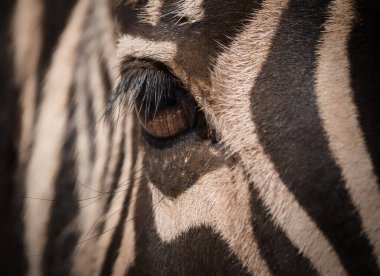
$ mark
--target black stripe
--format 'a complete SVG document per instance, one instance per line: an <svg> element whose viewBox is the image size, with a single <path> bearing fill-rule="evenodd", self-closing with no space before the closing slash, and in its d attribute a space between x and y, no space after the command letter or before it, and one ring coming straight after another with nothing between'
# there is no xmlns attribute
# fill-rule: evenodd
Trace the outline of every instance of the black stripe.
<svg viewBox="0 0 380 276"><path fill-rule="evenodd" d="M367 146L374 166L375 173L380 177L380 83L379 79L380 73L380 2L376 0L369 0L365 1L356 1L356 14L357 18L353 27L349 44L349 52L352 86L354 93L354 100L357 106L359 115L359 119Z"/></svg>
<svg viewBox="0 0 380 276"><path fill-rule="evenodd" d="M151 147L145 142L145 152L143 164L150 181L166 196L173 198L177 197L193 186L197 182L199 178L212 171L216 170L227 163L223 156L215 156L210 147L209 143L206 142L195 133L188 133L185 138L188 143L178 143L171 146L169 150L165 151Z"/></svg>
<svg viewBox="0 0 380 276"><path fill-rule="evenodd" d="M112 176L112 180L110 189L104 187L107 183L108 184L106 180L110 166L111 155L113 144L113 136L116 132L114 131L117 127L111 119L107 119L104 113L104 121L98 123L103 123L109 125L109 130L108 135L110 143L108 149L106 161L106 165L104 169L102 178L104 183L103 187L104 192L109 194L106 201L103 213L105 215L108 213L112 200L114 197L115 193L121 174L122 166L124 161L125 155L125 143L126 135L125 131L122 131L122 137L118 151L118 154L116 166ZM111 92L111 87L109 72L107 72L106 64L104 60L101 60L99 66L101 70L101 73L103 88L105 91L105 103L107 104L109 101L109 96ZM102 221L99 226L100 234L104 229L105 223L106 222ZM106 111L106 105L104 109Z"/></svg>
<svg viewBox="0 0 380 276"><path fill-rule="evenodd" d="M152 222L152 198L151 194L149 190L147 177L144 171L142 175L139 186L135 188L139 189L138 190L136 199L133 219L134 225L134 236L135 240L134 244L135 248L134 247L135 259L132 266L130 262L126 265L130 266L126 274L129 275L149 275L151 263L148 259L149 237L147 229L151 228Z"/></svg>
<svg viewBox="0 0 380 276"><path fill-rule="evenodd" d="M73 231L67 232L67 227L70 227L72 222L77 216L79 212L78 196L75 188L77 179L75 164L75 148L77 132L74 123L74 119L75 105L73 99L74 89L71 87L70 92L68 105L69 111L65 142L63 146L61 158L60 169L55 184L55 194L51 209L50 219L48 223L47 242L43 256L43 271L45 275L69 275L72 265L72 254L78 241L79 235L78 231Z"/></svg>
<svg viewBox="0 0 380 276"><path fill-rule="evenodd" d="M106 104L103 106L104 110L96 110L93 98L95 96L92 89L99 89L103 94L104 103L108 103L108 97L112 90L111 87L111 77L108 71L106 60L97 52L102 51L102 45L98 45L97 41L98 25L98 19L96 11L98 4L93 5L91 5L87 13L84 25L84 29L80 44L80 52L78 60L78 67L80 67L87 72L84 74L87 76L83 81L84 83L83 88L86 93L86 112L89 124L88 126L90 141L90 166L93 167L96 157L96 134L99 124L106 124L110 128L107 132L109 140L106 160L106 164L103 169L101 177L102 189L108 184L106 180L109 167L109 163L111 156L111 151L113 142L112 137L114 127L112 123L105 114ZM97 55L96 64L99 70L99 76L101 80L101 87L94 88L90 85L91 77L95 72L91 71L90 59ZM107 209L112 198L109 198L106 204L106 211ZM112 183L117 183L118 179L112 179ZM117 178L121 175L116 172L116 178ZM97 114L97 112L102 112L103 114ZM123 163L121 159L118 164ZM88 47L88 43L93 46ZM100 229L104 226L101 224ZM106 191L108 194L110 191Z"/></svg>
<svg viewBox="0 0 380 276"><path fill-rule="evenodd" d="M112 93L112 79L110 75L106 60L104 58L100 58L100 62L98 66L99 66L101 79L102 81L104 92L104 102L107 104Z"/></svg>
<svg viewBox="0 0 380 276"><path fill-rule="evenodd" d="M105 276L112 274L113 266L119 254L121 243L123 236L124 228L125 226L131 199L133 186L134 186L134 180L135 180L134 176L131 178L131 182L126 193L126 196L122 207L119 221L116 227L110 243L107 250L100 275ZM133 175L136 172L133 170Z"/></svg>
<svg viewBox="0 0 380 276"><path fill-rule="evenodd" d="M108 247L101 271L101 275L104 276L111 275L113 268L115 262L118 256L123 236L124 229L127 222L127 217L131 199L132 195L132 191L135 185L136 177L136 164L138 152L138 144L136 140L137 128L137 121L135 121L133 127L132 132L133 136L131 138L135 145L132 148L132 152L128 153L132 155L132 160L133 168L131 172L130 182L127 190L125 199L122 207L120 216L119 221L115 229L111 242Z"/></svg>
<svg viewBox="0 0 380 276"><path fill-rule="evenodd" d="M110 194L109 195L105 204L104 212L102 213L106 214L109 210L113 197L114 199L116 189L117 189L122 171L124 161L125 157L125 143L126 135L124 130L122 133L122 137L118 151L118 156L116 165L115 170L112 177L111 188L105 192ZM103 229L104 223L102 223L101 229Z"/></svg>
<svg viewBox="0 0 380 276"><path fill-rule="evenodd" d="M275 225L272 217L265 208L262 201L259 197L259 195L253 184L250 184L251 199L252 227L254 234L259 246L261 254L266 261L271 272L275 275L317 275L317 273L308 259L304 257L288 238L284 232L277 226Z"/></svg>
<svg viewBox="0 0 380 276"><path fill-rule="evenodd" d="M38 85L36 101L36 110L38 110L39 105L41 101L42 94L43 80L49 65L54 51L58 43L59 38L66 27L67 26L67 22L73 8L78 0L43 0L43 14L41 22L42 36L42 41L41 52L38 64Z"/></svg>
<svg viewBox="0 0 380 276"><path fill-rule="evenodd" d="M85 102L86 113L88 121L88 127L87 125L90 142L89 149L90 147L90 158L88 166L92 168L93 168L96 156L96 115L94 109L94 105L93 96L90 90L89 85L87 85L86 90L86 104ZM87 82L89 81L87 78Z"/></svg>
<svg viewBox="0 0 380 276"><path fill-rule="evenodd" d="M342 178L340 169L335 163L330 154L327 141L319 117L314 88L314 75L317 58L316 53L316 48L321 36L326 18L326 10L330 1L309 1L291 0L288 8L282 18L267 59L252 91L251 103L253 119L257 125L257 131L261 143L273 162L282 180L306 211L317 224L335 249L344 266L350 274L371 275L380 273L367 238L363 233L361 220L346 189Z"/></svg>
<svg viewBox="0 0 380 276"><path fill-rule="evenodd" d="M102 91L104 91L104 95L103 101L104 99L104 104L101 115L101 119L97 122L98 124L103 123L108 125L110 129L109 130L108 136L110 141L112 141L112 135L114 130L114 126L112 122L112 120L107 120L108 118L111 119L111 117L107 116L106 117L107 104L109 103L112 92L112 78L110 75L109 69L108 69L106 60L104 58L100 58L98 61L98 67L100 70L100 74L102 86ZM111 143L109 149L111 149Z"/></svg>
<svg viewBox="0 0 380 276"><path fill-rule="evenodd" d="M178 29L178 37L174 38L177 43L177 50L175 60L191 76L200 79L208 80L214 60L224 49L220 45L228 48L233 39L241 32L248 19L253 18L257 11L261 9L262 0L221 0L217 1L203 1L204 19L196 23L188 25ZM164 22L169 33L166 36L172 35L172 27L173 23L178 21L178 17L168 19L169 22ZM170 11L170 9L165 10L165 5L163 14ZM170 7L170 2L169 0L167 6ZM178 5L178 1L174 0ZM174 9L172 4L171 9Z"/></svg>
<svg viewBox="0 0 380 276"><path fill-rule="evenodd" d="M101 178L102 188L103 192L106 181L110 165L111 155L113 144L113 124L111 120L107 120L105 114L102 114L102 119L97 122L97 124L107 124L108 128L107 135L109 142L107 146L106 159ZM106 70L108 69L105 66L105 61L102 59L101 63L98 65L100 69L101 73L102 85L104 93L104 103L107 103L108 103L108 98L110 93L111 87L109 74ZM110 202L111 202L112 198L108 198L106 205L109 204L105 208L103 212L105 215L108 211ZM100 234L103 230L104 226L104 222L103 221L99 226ZM106 108L106 104L105 104L102 112L105 112ZM110 196L112 196L112 190ZM124 141L121 143L124 144ZM120 153L123 151L119 151Z"/></svg>
<svg viewBox="0 0 380 276"><path fill-rule="evenodd" d="M205 226L193 227L182 233L171 242L165 242L161 240L154 224L154 215L153 211L156 205L152 207L152 196L147 181L146 176L144 176L139 187L135 210L135 262L128 270L127 275L249 275L237 257L230 249L227 243L223 240L221 235L213 230L212 227Z"/></svg>
<svg viewBox="0 0 380 276"><path fill-rule="evenodd" d="M116 8L115 14L117 21L117 25L120 32L148 39L152 41L171 41L177 43L177 50L175 60L190 76L200 79L209 80L210 68L215 58L225 49L221 45L228 47L234 38L238 35L250 18L261 8L262 0L250 1L252 0L230 0L208 1L203 1L204 19L192 24L181 24L189 19L179 17L176 13L179 8L179 1L173 0L168 1L164 1L161 13L162 15L158 24L153 26L139 22L138 14L144 6L144 1L139 1L135 7L125 5L121 5Z"/></svg>
<svg viewBox="0 0 380 276"><path fill-rule="evenodd" d="M24 188L22 179L23 175L16 175L18 154L17 153L17 145L19 133L19 118L21 110L18 109L19 93L19 88L14 82L15 77L14 74L15 70L14 66L13 53L10 47L11 35L12 28L11 21L16 1L12 0L2 0L0 3L0 62L1 66L0 73L0 176L0 275L24 275L27 269L27 264L23 242L24 229L22 216Z"/></svg>

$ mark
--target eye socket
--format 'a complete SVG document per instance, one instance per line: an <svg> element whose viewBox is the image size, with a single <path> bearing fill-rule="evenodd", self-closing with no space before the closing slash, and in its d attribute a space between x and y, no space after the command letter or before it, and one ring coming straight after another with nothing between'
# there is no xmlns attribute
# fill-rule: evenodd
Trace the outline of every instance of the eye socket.
<svg viewBox="0 0 380 276"><path fill-rule="evenodd" d="M114 107L115 103L126 105L127 111L133 107L141 125L148 137L162 140L178 136L191 130L195 130L199 136L204 137L207 132L207 125L204 115L199 109L196 102L191 96L183 87L181 83L168 69L165 65L149 60L136 59L127 61L123 64L122 70L121 79L109 102L107 114L111 114L115 109Z"/></svg>

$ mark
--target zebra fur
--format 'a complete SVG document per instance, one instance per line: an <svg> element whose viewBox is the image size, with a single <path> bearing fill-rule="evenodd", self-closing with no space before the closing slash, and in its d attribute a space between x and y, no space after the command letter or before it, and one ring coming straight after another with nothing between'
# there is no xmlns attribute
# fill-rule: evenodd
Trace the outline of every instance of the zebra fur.
<svg viewBox="0 0 380 276"><path fill-rule="evenodd" d="M296 0L229 1L119 0L77 0L67 1L19 0L2 2L2 24L0 40L13 42L0 48L4 69L0 75L4 98L0 114L1 133L0 173L4 180L0 186L1 201L1 274L34 275L242 275L246 274L269 275L380 275L380 205L379 174L380 100L377 93L380 83L376 78L379 72L379 22L380 6L374 1L326 0L304 2ZM115 92L126 73L123 68L131 61L160 62L177 78L199 106L215 136L213 141L191 132L169 146L154 147L146 136L136 115ZM134 106L137 96L128 103Z"/></svg>

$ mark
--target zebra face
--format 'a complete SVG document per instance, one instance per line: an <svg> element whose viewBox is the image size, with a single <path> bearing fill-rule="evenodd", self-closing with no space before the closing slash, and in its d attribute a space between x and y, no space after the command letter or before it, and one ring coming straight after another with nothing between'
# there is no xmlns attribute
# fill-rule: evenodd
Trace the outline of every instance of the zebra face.
<svg viewBox="0 0 380 276"><path fill-rule="evenodd" d="M198 181L203 176L222 167L231 168L235 161L222 145L219 134L216 130L216 124L222 122L214 122L213 118L218 117L217 112L222 104L217 102L218 93L223 93L218 86L219 79L223 78L223 72L214 69L216 59L232 42L234 37L242 28L252 13L261 6L259 2L251 1L237 1L232 6L230 2L198 2L188 1L183 2L170 1L160 2L128 1L113 7L119 35L118 54L121 71L121 79L116 94L126 94L128 109L133 108L141 128L140 139L145 150L144 165L150 180L165 196L176 197Z"/></svg>
<svg viewBox="0 0 380 276"><path fill-rule="evenodd" d="M143 167L147 177L136 204L136 210L145 210L144 219L136 220L137 229L143 238L136 240L136 248L143 248L135 260L137 272L144 272L144 267L157 273L199 273L198 267L235 274L245 272L266 274L272 272L307 274L321 273L341 274L346 270L353 274L361 266L377 272L371 247L378 248L376 231L371 225L377 219L368 213L362 213L364 224L354 210L361 203L361 195L350 188L356 185L355 179L346 179L347 169L353 160L333 145L351 144L343 135L335 141L329 112L324 113L324 91L340 90L344 98L350 90L347 53L350 27L354 17L352 4L342 1L313 1L301 4L296 1L185 1L128 1L113 7L119 35L118 55L124 77L128 79L140 72L134 79L134 87L129 100L135 108L141 131L139 135L144 151ZM363 262L345 255L353 246ZM331 79L331 68L337 68L342 77L338 79ZM339 41L334 53L326 50L332 41ZM369 239L360 235L362 227L367 229ZM355 123L342 120L338 124L355 126ZM340 210L339 214L334 212L331 202ZM372 191L376 190L376 183L370 183ZM378 199L374 195L368 208ZM340 236L342 228L348 236ZM280 257L288 253L286 261Z"/></svg>
<svg viewBox="0 0 380 276"><path fill-rule="evenodd" d="M380 275L380 195L379 191L380 147L379 16L379 0L309 0L73 0L67 1L7 0L0 2L0 14L15 13L0 19L1 59L6 70L0 70L2 91L5 96L0 111L1 137L1 174L7 181L0 181L1 275L320 275ZM114 58L118 66L116 77Z"/></svg>
<svg viewBox="0 0 380 276"><path fill-rule="evenodd" d="M249 98L237 99L230 88L222 84L220 80L227 80L224 62L228 62L229 54L224 59L218 60L227 50L253 13L261 6L259 1L155 1L132 1L113 7L119 36L117 52L120 64L120 82L115 94L126 93L125 102L128 108L133 108L139 125L138 135L144 154L142 164L146 179L138 193L136 208L142 218L136 221L136 228L141 237L136 242L136 248L142 248L135 261L136 270L142 273L148 271L160 274L174 274L182 272L200 274L204 269L242 275L248 268L242 264L243 260L256 265L259 270L266 271L266 266L257 253L251 228L251 208L247 175L233 149L226 147L224 137L238 142L244 134L245 125L243 120L230 132L229 127L233 122L226 120L231 103L235 111L240 102L249 107ZM145 216L141 215L141 210L145 210ZM232 74L231 84L235 86ZM205 257L208 263L204 265Z"/></svg>

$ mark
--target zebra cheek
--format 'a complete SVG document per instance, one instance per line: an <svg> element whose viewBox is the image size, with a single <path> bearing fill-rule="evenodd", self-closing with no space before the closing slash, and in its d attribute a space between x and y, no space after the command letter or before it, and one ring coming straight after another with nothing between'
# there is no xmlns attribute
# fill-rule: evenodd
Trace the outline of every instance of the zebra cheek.
<svg viewBox="0 0 380 276"><path fill-rule="evenodd" d="M178 143L170 149L161 150L153 148L145 144L144 168L145 167L150 181L166 196L174 198L178 196L194 185L200 177L225 165L226 161L222 156L215 152L211 145L210 141L200 139L194 134L190 134L194 137L188 137L187 141Z"/></svg>

